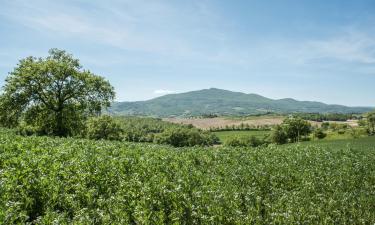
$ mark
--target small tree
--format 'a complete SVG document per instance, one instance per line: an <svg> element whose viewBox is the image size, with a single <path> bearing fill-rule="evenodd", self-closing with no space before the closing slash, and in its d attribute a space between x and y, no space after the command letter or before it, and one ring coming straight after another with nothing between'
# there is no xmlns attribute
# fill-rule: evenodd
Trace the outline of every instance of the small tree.
<svg viewBox="0 0 375 225"><path fill-rule="evenodd" d="M115 95L114 90L110 83L103 78L94 74L87 70L82 70L79 60L62 50L54 49L50 49L48 57L44 58L29 57L21 60L15 69L8 75L0 100L0 123L4 126L15 127L22 121L28 126L36 127L39 132L46 134L50 134L60 136L72 135L83 126L85 120L88 116L100 114L102 108L109 106Z"/></svg>
<svg viewBox="0 0 375 225"><path fill-rule="evenodd" d="M308 122L298 117L295 118L293 117L289 118L288 118L283 121L283 126L288 137L292 142L296 142L300 141L302 136L305 136L311 133L311 124Z"/></svg>
<svg viewBox="0 0 375 225"><path fill-rule="evenodd" d="M318 128L314 130L314 137L320 139L322 139L326 137L328 135L320 128Z"/></svg>
<svg viewBox="0 0 375 225"><path fill-rule="evenodd" d="M98 139L115 140L122 140L122 136L123 130L121 127L122 126L111 117L107 115L103 116L90 118L87 122L87 136L89 139L93 139L100 140Z"/></svg>
<svg viewBox="0 0 375 225"><path fill-rule="evenodd" d="M271 137L271 141L278 144L283 144L287 143L288 139L287 135L282 126L280 125L276 125L278 126L275 126L272 132Z"/></svg>
<svg viewBox="0 0 375 225"><path fill-rule="evenodd" d="M370 112L372 113L368 113L366 117L367 118L367 122L368 128L370 135L374 135L375 133L375 112Z"/></svg>

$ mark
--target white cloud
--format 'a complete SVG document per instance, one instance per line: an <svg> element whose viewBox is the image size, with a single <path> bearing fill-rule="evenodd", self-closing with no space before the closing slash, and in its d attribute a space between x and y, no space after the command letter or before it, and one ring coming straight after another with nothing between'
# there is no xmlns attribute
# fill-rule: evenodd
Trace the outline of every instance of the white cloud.
<svg viewBox="0 0 375 225"><path fill-rule="evenodd" d="M155 90L154 93L154 94L159 95L163 95L176 93L176 91L169 90L163 89L157 89L159 90Z"/></svg>

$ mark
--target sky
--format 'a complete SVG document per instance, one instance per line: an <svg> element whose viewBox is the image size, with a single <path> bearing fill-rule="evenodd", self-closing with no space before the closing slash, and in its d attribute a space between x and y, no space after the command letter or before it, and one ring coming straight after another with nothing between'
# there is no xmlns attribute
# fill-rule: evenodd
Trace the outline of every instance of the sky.
<svg viewBox="0 0 375 225"><path fill-rule="evenodd" d="M0 85L3 86L6 77L16 66L19 60L28 56L46 57L50 48L64 49L79 59L84 68L109 80L115 88L118 101L132 101L149 99L171 93L177 93L214 87L235 91L259 94L273 99L290 98L353 106L375 106L375 1L371 0L235 0L191 0L187 1L175 0L64 0L57 1L45 0L0 0Z"/></svg>

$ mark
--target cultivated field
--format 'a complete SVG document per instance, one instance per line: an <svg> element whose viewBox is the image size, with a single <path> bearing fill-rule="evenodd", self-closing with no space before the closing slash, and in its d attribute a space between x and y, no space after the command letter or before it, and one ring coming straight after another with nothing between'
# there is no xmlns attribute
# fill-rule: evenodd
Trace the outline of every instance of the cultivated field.
<svg viewBox="0 0 375 225"><path fill-rule="evenodd" d="M114 141L94 141L70 138L24 137L1 131L0 141L0 224L373 224L375 220L375 138L368 138L348 141L295 144L254 148L209 148L199 147L178 149L166 146L150 144L138 144Z"/></svg>
<svg viewBox="0 0 375 225"><path fill-rule="evenodd" d="M247 124L251 126L270 126L277 125L282 123L285 117L283 116L253 116L255 117L237 118L233 117L229 118L225 117L207 118L165 118L162 120L166 121L179 124L191 124L196 127L202 129L219 128L223 128L227 126L238 126L242 124ZM354 120L349 120L344 122L338 121L326 121L326 122L342 124L347 124L354 127L358 126L358 121ZM315 126L315 125L320 126L321 122L310 121L311 124Z"/></svg>

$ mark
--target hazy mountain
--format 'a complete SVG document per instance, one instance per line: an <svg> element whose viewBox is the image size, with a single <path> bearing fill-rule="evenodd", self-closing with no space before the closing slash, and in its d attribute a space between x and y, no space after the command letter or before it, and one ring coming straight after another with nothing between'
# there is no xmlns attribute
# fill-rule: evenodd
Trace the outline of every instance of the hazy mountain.
<svg viewBox="0 0 375 225"><path fill-rule="evenodd" d="M129 102L116 102L109 110L110 114L123 115L143 115L161 117L184 116L192 116L206 114L231 115L257 114L269 112L285 113L300 112L338 113L364 113L373 109L369 107L350 107L339 105L330 105L319 102L307 101L298 101L290 98L275 100L271 99L255 94L248 94L213 88L177 94L171 94L145 101Z"/></svg>

